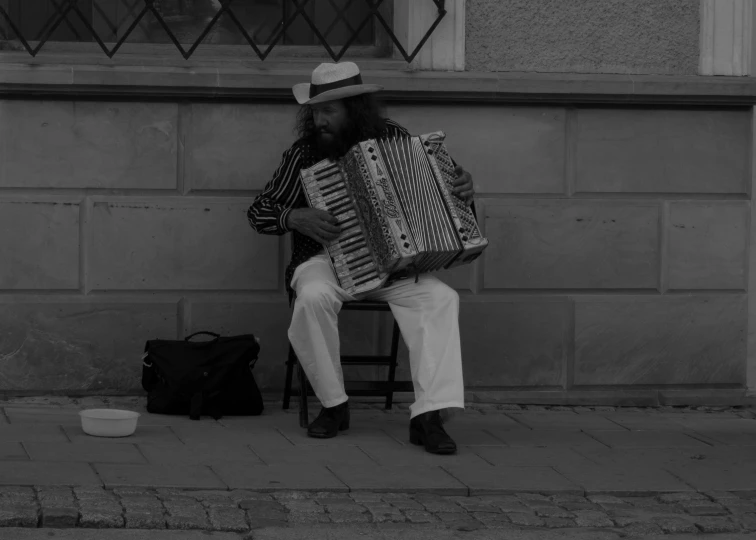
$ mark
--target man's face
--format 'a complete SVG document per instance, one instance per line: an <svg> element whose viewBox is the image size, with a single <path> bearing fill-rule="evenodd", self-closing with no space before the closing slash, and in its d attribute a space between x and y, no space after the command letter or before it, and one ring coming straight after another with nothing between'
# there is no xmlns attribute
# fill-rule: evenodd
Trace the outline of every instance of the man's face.
<svg viewBox="0 0 756 540"><path fill-rule="evenodd" d="M330 153L340 150L343 143L343 139L348 123L348 117L347 110L344 104L341 100L335 100L312 105L313 120L317 131L317 138L318 144L323 151Z"/></svg>

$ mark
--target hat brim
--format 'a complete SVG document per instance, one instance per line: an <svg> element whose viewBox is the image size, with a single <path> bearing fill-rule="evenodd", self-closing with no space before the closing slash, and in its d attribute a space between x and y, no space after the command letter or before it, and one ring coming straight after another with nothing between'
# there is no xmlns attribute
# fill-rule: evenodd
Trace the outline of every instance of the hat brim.
<svg viewBox="0 0 756 540"><path fill-rule="evenodd" d="M293 88L293 93L296 100L300 105L306 105L319 103L369 93L377 92L383 90L383 86L372 84L363 84L347 86L326 91L312 98L309 97L310 87L310 83L295 84Z"/></svg>

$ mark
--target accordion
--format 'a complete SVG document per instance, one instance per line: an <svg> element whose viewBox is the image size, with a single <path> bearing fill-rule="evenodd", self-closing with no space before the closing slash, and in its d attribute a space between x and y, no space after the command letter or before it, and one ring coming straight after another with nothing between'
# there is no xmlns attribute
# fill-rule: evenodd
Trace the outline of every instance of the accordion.
<svg viewBox="0 0 756 540"><path fill-rule="evenodd" d="M419 273L436 271L469 263L478 257L489 243L482 235L471 209L451 191L456 177L453 163L444 144L445 134L439 131L418 136L381 139L369 139L354 146L339 161L324 160L300 172L300 180L309 205L328 212L335 216L342 231L339 237L326 246L335 273L341 287L355 298L382 287L391 280Z"/></svg>

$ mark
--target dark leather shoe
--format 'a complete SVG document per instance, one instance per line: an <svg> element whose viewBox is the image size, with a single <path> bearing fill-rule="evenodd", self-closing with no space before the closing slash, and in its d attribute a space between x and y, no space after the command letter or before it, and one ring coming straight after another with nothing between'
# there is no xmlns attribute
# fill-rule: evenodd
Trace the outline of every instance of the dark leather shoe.
<svg viewBox="0 0 756 540"><path fill-rule="evenodd" d="M410 443L417 445L424 445L426 451L436 454L452 454L456 452L457 448L456 444L445 431L442 425L443 424L438 410L421 414L411 419L410 424Z"/></svg>
<svg viewBox="0 0 756 540"><path fill-rule="evenodd" d="M350 416L349 413L348 401L334 407L327 408L323 407L318 416L308 427L307 434L309 437L320 438L331 438L336 436L339 431L343 431L349 429Z"/></svg>

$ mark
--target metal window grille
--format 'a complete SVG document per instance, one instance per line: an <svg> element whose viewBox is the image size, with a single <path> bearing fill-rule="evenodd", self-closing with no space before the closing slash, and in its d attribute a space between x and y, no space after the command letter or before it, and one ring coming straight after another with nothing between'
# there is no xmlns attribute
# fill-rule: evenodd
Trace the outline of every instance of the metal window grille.
<svg viewBox="0 0 756 540"><path fill-rule="evenodd" d="M432 2L437 9L437 16L413 50L408 50L401 44L383 13L382 6L387 0L318 0L317 9L314 0L0 0L0 49L24 50L33 57L51 43L60 41L95 42L110 59L128 42L172 43L184 59L188 60L201 44L223 43L249 46L260 60L265 60L277 45L302 44L302 36L307 35L308 44L320 45L334 61L340 60L351 47L374 40L378 31L382 31L406 62L412 62L446 13L443 0L411 0ZM323 6L328 14L332 20L323 20Z"/></svg>

